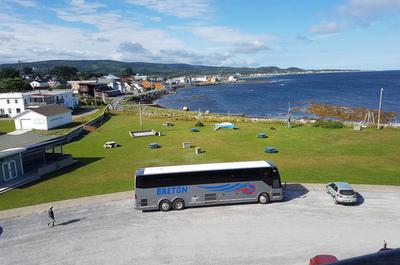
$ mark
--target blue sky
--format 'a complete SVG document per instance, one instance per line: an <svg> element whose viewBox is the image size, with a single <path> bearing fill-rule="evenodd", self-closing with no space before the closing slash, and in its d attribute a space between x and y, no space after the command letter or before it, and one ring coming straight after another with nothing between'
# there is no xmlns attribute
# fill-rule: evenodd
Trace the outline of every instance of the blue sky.
<svg viewBox="0 0 400 265"><path fill-rule="evenodd" d="M92 0L0 0L0 63L23 61L66 59L110 59L124 61L136 61L170 63L188 63L192 64L257 67L261 66L298 67L309 69L331 68L372 70L399 69L400 55L400 0L238 0L118 0L112 1Z"/></svg>

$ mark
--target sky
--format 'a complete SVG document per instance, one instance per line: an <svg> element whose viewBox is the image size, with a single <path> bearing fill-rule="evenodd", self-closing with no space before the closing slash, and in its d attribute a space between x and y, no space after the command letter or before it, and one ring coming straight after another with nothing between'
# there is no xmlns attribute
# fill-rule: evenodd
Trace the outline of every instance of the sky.
<svg viewBox="0 0 400 265"><path fill-rule="evenodd" d="M64 59L78 60L93 59L108 59L133 62L182 63L221 66L235 66L258 67L262 66L297 67L308 69L338 69L391 70L400 69L400 0L116 0L112 1L96 0L0 0L0 63L7 63Z"/></svg>

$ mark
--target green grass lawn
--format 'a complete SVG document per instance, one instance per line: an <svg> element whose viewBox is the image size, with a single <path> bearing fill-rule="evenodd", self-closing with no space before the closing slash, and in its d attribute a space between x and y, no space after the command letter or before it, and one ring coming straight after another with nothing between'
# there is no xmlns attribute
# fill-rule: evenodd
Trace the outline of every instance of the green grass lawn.
<svg viewBox="0 0 400 265"><path fill-rule="evenodd" d="M392 129L377 130L373 128L355 132L351 128L335 129L314 128L305 126L289 129L279 123L236 123L237 130L212 130L213 123L205 123L206 127L199 128L200 132L194 133L189 132L190 128L194 127L195 121L174 121L175 127L162 127L162 122L169 119L145 118L145 129L162 130L166 135L131 139L127 131L139 129L137 116L121 114L113 117L95 132L64 146L64 152L71 154L80 163L64 171L50 176L36 183L0 195L0 210L83 196L133 190L133 175L136 168L152 166L231 161L260 160L270 159L278 166L283 181L294 182L311 182L346 181L354 183L400 185L400 130ZM200 147L206 152L200 155L195 155L194 148L182 149L183 141L190 141L191 145ZM103 143L111 140L116 141L123 146L113 149L103 149ZM262 149L267 146L273 146L280 150L278 154L265 154ZM147 144L152 142L158 143L163 147L152 150L147 148ZM256 139L257 132L265 132L270 136L266 139ZM272 125L277 130L271 130Z"/></svg>
<svg viewBox="0 0 400 265"><path fill-rule="evenodd" d="M0 135L3 134L14 131L15 129L14 121L12 120L0 120Z"/></svg>

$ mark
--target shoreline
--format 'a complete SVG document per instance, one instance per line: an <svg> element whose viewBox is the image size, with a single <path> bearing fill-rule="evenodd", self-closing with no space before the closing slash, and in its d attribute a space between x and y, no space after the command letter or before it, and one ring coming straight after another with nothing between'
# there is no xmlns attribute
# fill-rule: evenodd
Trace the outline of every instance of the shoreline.
<svg viewBox="0 0 400 265"><path fill-rule="evenodd" d="M241 114L235 113L237 114L217 113L212 112L204 113L206 112L201 112L202 115L215 115L223 117L240 118L248 119L253 122L261 121L276 121L280 122L285 123L287 122L287 118L277 116L273 117L254 115ZM326 121L331 120L336 120L341 122L346 125L353 125L362 124L362 121L354 121L335 119L332 117L295 117L291 116L291 122L296 123L313 123L318 120L322 120ZM153 107L167 110L172 111L184 111L181 109L169 108L157 103ZM400 123L381 123L381 127L400 128ZM184 112L192 113L196 113L196 111L189 110ZM371 124L367 127L372 127L376 126L376 124Z"/></svg>

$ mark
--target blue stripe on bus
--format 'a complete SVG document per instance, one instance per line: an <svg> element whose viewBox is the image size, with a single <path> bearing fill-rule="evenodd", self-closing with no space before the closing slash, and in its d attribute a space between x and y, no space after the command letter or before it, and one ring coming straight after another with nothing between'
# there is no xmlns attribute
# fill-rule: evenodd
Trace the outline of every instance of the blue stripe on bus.
<svg viewBox="0 0 400 265"><path fill-rule="evenodd" d="M237 190L242 188L246 186L246 184L237 183L235 184L228 184L217 186L198 186L201 188L206 189L212 191L224 191L228 192Z"/></svg>

